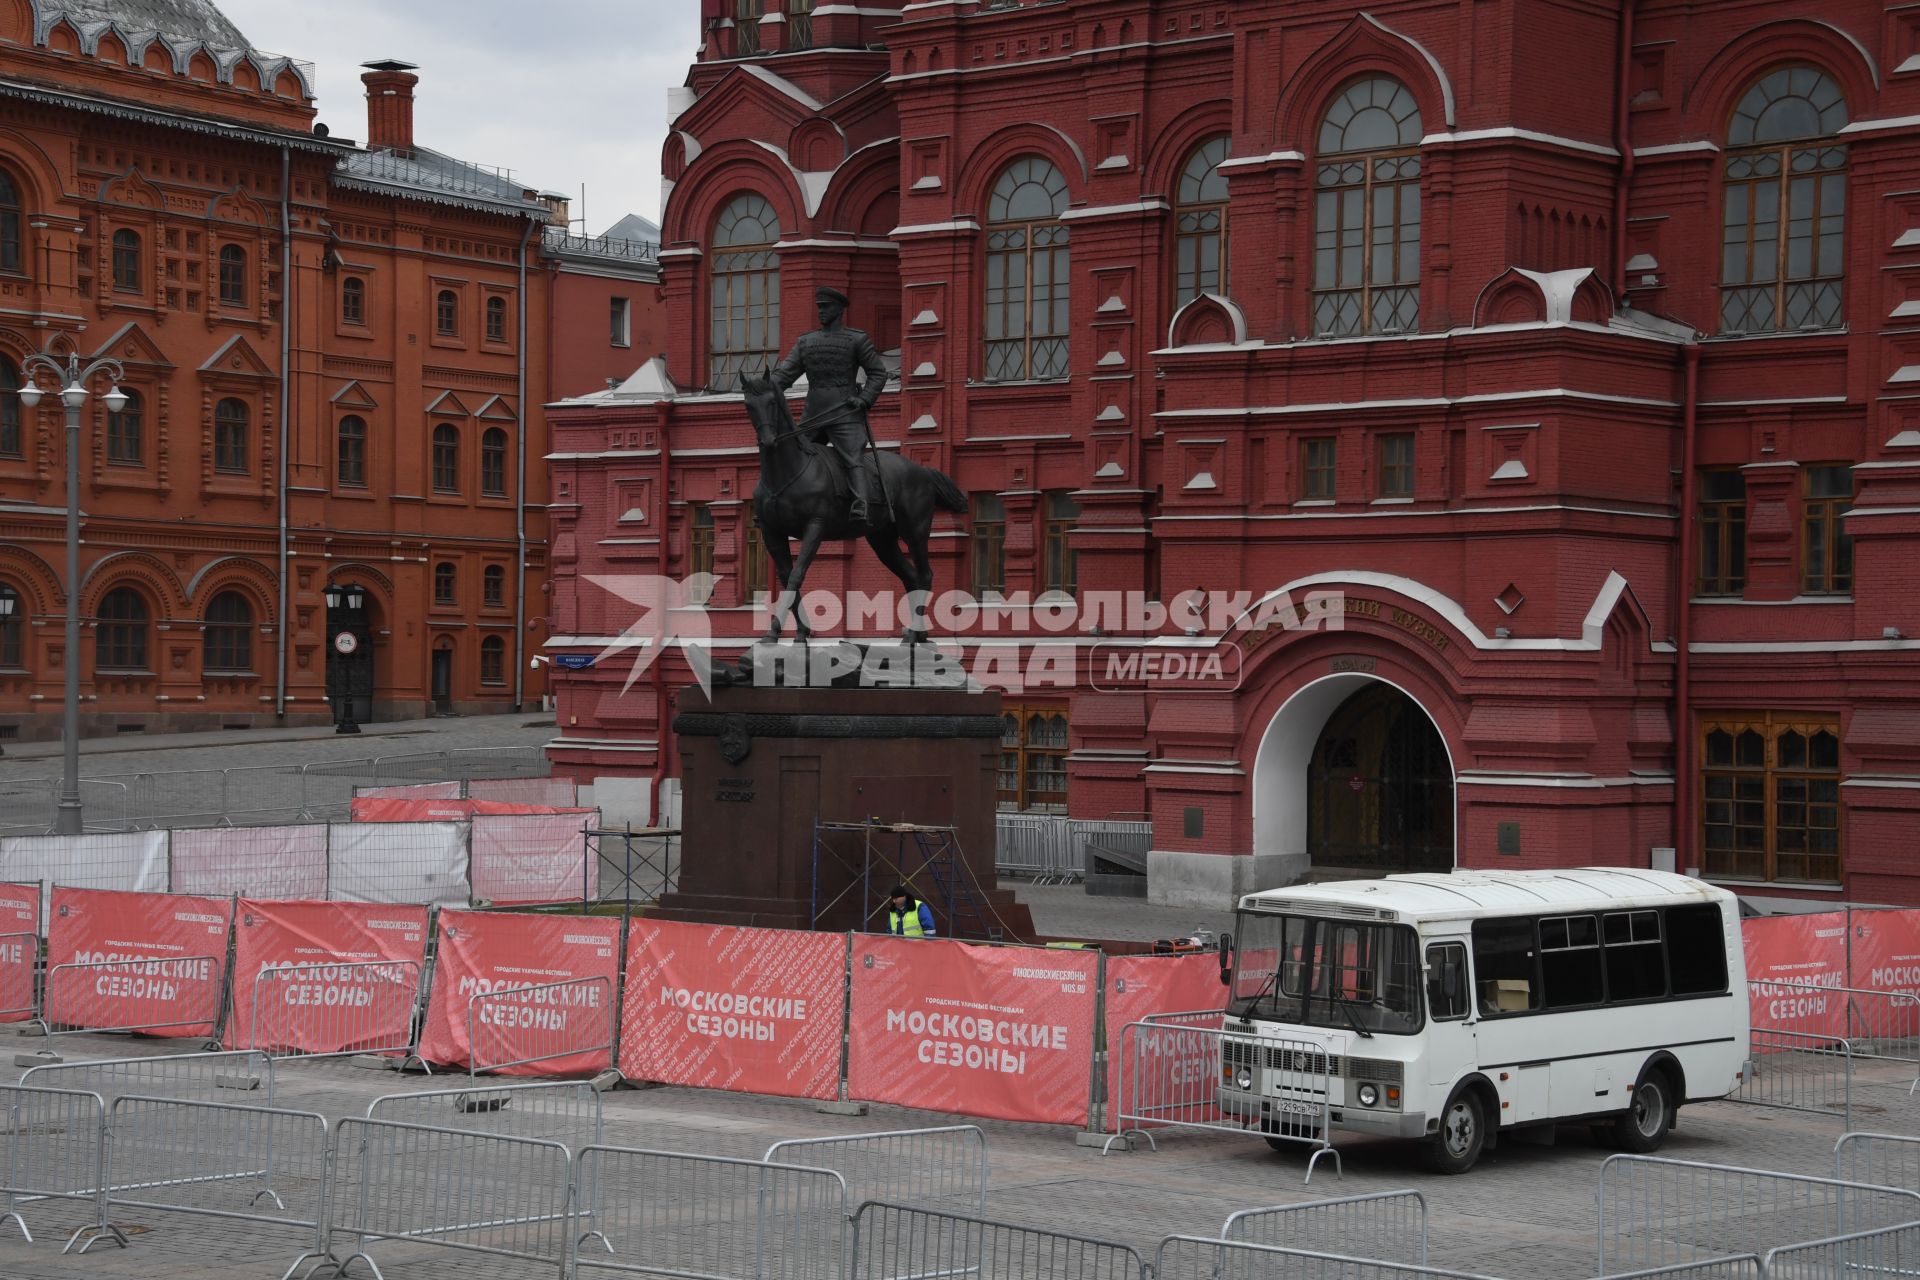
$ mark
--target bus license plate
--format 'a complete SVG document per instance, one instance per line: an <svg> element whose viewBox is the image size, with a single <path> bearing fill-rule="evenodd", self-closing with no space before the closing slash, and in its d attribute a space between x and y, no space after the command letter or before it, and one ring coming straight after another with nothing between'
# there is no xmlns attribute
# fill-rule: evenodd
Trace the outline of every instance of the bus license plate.
<svg viewBox="0 0 1920 1280"><path fill-rule="evenodd" d="M1305 1101L1282 1099L1274 1101L1274 1109L1287 1114L1311 1115L1317 1114L1320 1108L1317 1104Z"/></svg>

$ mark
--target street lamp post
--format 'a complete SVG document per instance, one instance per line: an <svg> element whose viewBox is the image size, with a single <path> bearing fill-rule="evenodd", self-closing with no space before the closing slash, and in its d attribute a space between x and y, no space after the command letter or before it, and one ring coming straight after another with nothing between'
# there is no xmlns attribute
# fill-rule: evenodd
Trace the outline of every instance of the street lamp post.
<svg viewBox="0 0 1920 1280"><path fill-rule="evenodd" d="M343 617L338 628L329 641L342 660L338 665L339 677L333 682L344 706L344 713L336 716L336 734L357 734L361 731L354 714L355 674L360 659L355 657L360 641L355 631L346 625ZM343 587L330 583L322 594L329 613L329 625L333 625L333 615L344 606L348 613L358 614L364 604L364 591L356 582Z"/></svg>
<svg viewBox="0 0 1920 1280"><path fill-rule="evenodd" d="M54 834L79 835L83 830L78 761L79 649L79 476L81 414L90 396L87 384L97 374L106 373L114 384L102 399L110 412L120 412L128 400L117 384L123 372L120 363L109 358L96 359L83 368L77 353L68 356L64 365L53 355L35 353L22 362L21 404L30 410L38 405L44 393L36 383L37 373L44 371L57 381L66 417L66 471L67 475L64 682L64 708L63 731L64 759L62 789L55 809Z"/></svg>

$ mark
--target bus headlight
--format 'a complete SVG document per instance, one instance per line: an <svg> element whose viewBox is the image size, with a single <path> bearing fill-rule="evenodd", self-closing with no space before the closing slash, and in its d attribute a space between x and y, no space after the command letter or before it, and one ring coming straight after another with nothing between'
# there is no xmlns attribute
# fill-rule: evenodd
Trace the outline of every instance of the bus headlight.
<svg viewBox="0 0 1920 1280"><path fill-rule="evenodd" d="M1357 1097L1362 1106L1373 1107L1377 1105L1379 1098L1379 1090L1373 1083L1366 1083L1358 1086Z"/></svg>
<svg viewBox="0 0 1920 1280"><path fill-rule="evenodd" d="M1235 1086L1242 1090L1248 1090L1252 1088L1253 1078L1249 1069L1241 1068L1235 1078Z"/></svg>

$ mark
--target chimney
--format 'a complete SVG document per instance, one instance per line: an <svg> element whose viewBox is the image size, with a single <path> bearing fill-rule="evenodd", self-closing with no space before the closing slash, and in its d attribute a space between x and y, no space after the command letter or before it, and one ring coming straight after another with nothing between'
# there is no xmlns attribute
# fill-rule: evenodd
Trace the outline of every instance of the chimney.
<svg viewBox="0 0 1920 1280"><path fill-rule="evenodd" d="M413 147L413 113L414 89L420 78L411 73L418 68L413 64L391 58L362 64L368 70L361 76L367 90L368 114L368 149L410 151Z"/></svg>

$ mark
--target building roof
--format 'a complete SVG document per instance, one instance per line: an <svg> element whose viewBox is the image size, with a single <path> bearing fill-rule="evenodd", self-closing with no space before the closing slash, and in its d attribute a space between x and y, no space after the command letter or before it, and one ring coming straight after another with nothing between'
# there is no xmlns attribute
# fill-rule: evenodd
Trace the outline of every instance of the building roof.
<svg viewBox="0 0 1920 1280"><path fill-rule="evenodd" d="M36 0L35 8L43 14L60 10L77 22L111 22L122 30L155 32L178 39L197 41L214 48L251 49L251 43L211 0Z"/></svg>
<svg viewBox="0 0 1920 1280"><path fill-rule="evenodd" d="M629 213L603 232L603 238L612 241L631 241L650 242L658 246L661 239L661 228L649 219L634 213Z"/></svg>
<svg viewBox="0 0 1920 1280"><path fill-rule="evenodd" d="M1557 907L1594 910L1605 904L1642 907L1659 903L1731 900L1733 895L1697 879L1668 872L1631 868L1615 867L1524 871L1465 870L1444 874L1393 875L1381 878L1296 886L1251 894L1241 900L1242 909L1410 922L1503 913L1550 913Z"/></svg>
<svg viewBox="0 0 1920 1280"><path fill-rule="evenodd" d="M354 152L343 160L336 173L336 182L371 190L407 195L437 203L519 215L548 212L548 206L533 192L507 174L466 162L418 145L405 151L383 149Z"/></svg>
<svg viewBox="0 0 1920 1280"><path fill-rule="evenodd" d="M592 269L608 270L658 282L659 276L658 252L660 245L660 230L656 224L637 214L627 214L600 236L575 235L566 227L550 227L543 237L543 251L546 256Z"/></svg>

